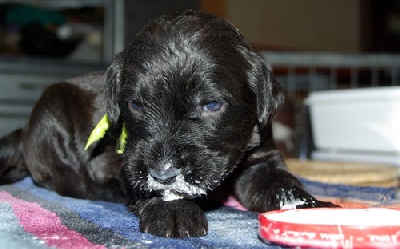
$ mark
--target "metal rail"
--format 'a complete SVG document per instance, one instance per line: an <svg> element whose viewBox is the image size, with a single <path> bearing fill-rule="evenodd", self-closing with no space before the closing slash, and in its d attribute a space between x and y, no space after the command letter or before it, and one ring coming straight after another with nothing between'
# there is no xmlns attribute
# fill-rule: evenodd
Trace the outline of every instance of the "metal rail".
<svg viewBox="0 0 400 249"><path fill-rule="evenodd" d="M299 90L308 91L344 88L352 88L372 86L391 85L400 85L400 55L386 54L349 54L306 52L269 52L264 51L259 52L272 67L278 79L287 91L289 95L293 95Z"/></svg>

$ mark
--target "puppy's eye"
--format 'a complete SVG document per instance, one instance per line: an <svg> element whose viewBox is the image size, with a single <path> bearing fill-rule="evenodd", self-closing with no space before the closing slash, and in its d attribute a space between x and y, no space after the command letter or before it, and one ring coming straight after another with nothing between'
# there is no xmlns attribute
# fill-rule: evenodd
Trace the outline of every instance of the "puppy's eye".
<svg viewBox="0 0 400 249"><path fill-rule="evenodd" d="M224 103L216 101L213 101L209 102L203 106L203 110L205 111L209 111L214 112L218 111L222 108L223 104Z"/></svg>
<svg viewBox="0 0 400 249"><path fill-rule="evenodd" d="M128 106L131 112L138 112L142 111L142 105L139 103L134 101L130 101Z"/></svg>

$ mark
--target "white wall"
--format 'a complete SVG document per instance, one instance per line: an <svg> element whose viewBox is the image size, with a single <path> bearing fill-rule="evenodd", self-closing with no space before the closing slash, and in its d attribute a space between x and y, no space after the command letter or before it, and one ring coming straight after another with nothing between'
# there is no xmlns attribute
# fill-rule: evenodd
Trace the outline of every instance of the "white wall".
<svg viewBox="0 0 400 249"><path fill-rule="evenodd" d="M226 0L226 17L241 30L252 43L267 47L273 47L287 49L292 49L324 51L358 52L361 48L361 40L360 21L361 17L360 8L360 0L245 0Z"/></svg>

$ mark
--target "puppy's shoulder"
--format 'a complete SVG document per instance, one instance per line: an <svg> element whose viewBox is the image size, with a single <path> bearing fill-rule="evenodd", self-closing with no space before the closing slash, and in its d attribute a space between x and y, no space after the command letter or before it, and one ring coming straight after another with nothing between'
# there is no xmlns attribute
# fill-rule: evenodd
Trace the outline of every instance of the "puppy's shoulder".
<svg viewBox="0 0 400 249"><path fill-rule="evenodd" d="M105 72L103 71L97 71L95 72L91 72L87 74L77 76L73 78L65 80L65 82L70 83L76 85L85 90L90 91L95 93L99 93L104 91L105 76Z"/></svg>

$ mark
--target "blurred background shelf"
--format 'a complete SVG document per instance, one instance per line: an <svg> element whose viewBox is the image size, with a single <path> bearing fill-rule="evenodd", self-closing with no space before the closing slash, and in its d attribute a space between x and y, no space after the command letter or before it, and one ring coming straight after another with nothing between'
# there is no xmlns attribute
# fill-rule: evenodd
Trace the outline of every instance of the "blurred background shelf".
<svg viewBox="0 0 400 249"><path fill-rule="evenodd" d="M33 105L47 85L67 79L84 73L106 69L116 54L123 50L133 36L151 19L176 10L199 8L199 0L70 0L66 1L44 0L0 0L0 136L22 125L26 122Z"/></svg>

